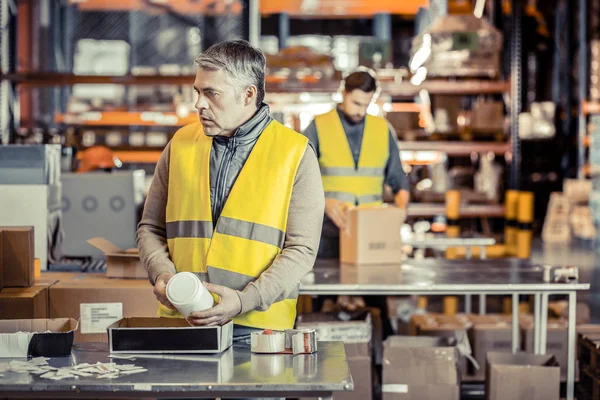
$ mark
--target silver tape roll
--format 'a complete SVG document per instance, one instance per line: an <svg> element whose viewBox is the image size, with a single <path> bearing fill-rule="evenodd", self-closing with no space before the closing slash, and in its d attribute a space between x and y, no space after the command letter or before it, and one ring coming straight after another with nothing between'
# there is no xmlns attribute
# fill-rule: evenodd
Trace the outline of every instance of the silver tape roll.
<svg viewBox="0 0 600 400"><path fill-rule="evenodd" d="M287 329L289 330L285 330L285 346L286 350L291 350L293 347L293 338L294 336L303 331L300 329Z"/></svg>
<svg viewBox="0 0 600 400"><path fill-rule="evenodd" d="M251 335L251 351L255 353L277 353L285 351L285 336L284 332L274 331L268 331L266 330L262 332L253 332Z"/></svg>
<svg viewBox="0 0 600 400"><path fill-rule="evenodd" d="M317 337L315 329L304 329L295 334L292 339L292 346L293 354L309 354L313 353L317 351Z"/></svg>

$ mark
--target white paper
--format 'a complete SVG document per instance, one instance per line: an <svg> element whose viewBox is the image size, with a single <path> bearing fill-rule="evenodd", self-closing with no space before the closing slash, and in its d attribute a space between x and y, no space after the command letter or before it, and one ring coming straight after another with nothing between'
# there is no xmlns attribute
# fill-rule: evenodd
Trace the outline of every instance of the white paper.
<svg viewBox="0 0 600 400"><path fill-rule="evenodd" d="M81 334L92 334L105 333L108 326L117 321L123 318L123 303L81 303L80 308Z"/></svg>
<svg viewBox="0 0 600 400"><path fill-rule="evenodd" d="M0 358L9 358L28 357L28 351L29 343L34 333L20 332L9 334L0 334Z"/></svg>
<svg viewBox="0 0 600 400"><path fill-rule="evenodd" d="M382 387L382 392L385 393L408 393L408 385L404 384L384 384Z"/></svg>

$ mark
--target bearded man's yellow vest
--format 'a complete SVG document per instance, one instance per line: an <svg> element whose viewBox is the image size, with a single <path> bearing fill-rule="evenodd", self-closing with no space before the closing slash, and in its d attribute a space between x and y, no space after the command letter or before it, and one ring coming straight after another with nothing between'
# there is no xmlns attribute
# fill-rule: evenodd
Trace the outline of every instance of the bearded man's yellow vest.
<svg viewBox="0 0 600 400"><path fill-rule="evenodd" d="M210 198L210 156L213 139L204 135L201 123L185 126L178 131L171 142L170 155L168 197L166 213L166 233L170 256L178 272L187 271L197 273L201 279L237 290L242 290L268 269L282 250L285 237L290 199L297 170L308 144L307 138L273 120L261 134L233 185L218 221L213 226ZM233 318L235 324L257 328L282 330L292 328L295 320L298 288L292 293L283 294L265 311L250 311ZM158 315L168 317L182 317L177 313L159 304Z"/></svg>
<svg viewBox="0 0 600 400"><path fill-rule="evenodd" d="M366 116L364 131L358 165L356 165L341 121L336 108L327 113L316 117L315 122L319 143L319 161L326 198L338 199L352 205L378 205L382 203L382 197L385 169L389 156L389 129L386 119L369 115Z"/></svg>

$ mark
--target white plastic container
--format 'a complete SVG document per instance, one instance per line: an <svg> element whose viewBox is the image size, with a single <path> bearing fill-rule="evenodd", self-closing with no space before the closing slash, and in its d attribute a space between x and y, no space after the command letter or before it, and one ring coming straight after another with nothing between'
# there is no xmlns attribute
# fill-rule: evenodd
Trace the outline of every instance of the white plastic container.
<svg viewBox="0 0 600 400"><path fill-rule="evenodd" d="M172 277L168 282L166 289L166 294L168 299L173 305L186 319L192 312L203 311L214 306L214 299L211 294L204 286L201 280L196 274L189 272L179 272Z"/></svg>

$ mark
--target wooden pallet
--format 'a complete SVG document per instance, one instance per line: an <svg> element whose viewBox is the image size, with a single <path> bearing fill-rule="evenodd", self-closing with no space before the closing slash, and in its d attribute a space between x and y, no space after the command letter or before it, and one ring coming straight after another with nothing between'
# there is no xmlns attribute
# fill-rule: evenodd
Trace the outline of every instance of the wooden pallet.
<svg viewBox="0 0 600 400"><path fill-rule="evenodd" d="M600 376L600 334L586 335L580 333L578 336L577 357L579 362L580 373L587 370L593 376Z"/></svg>
<svg viewBox="0 0 600 400"><path fill-rule="evenodd" d="M585 398L587 398L595 400L600 399L600 380L591 370L589 366L580 371L580 378L578 386L581 392L585 394Z"/></svg>

